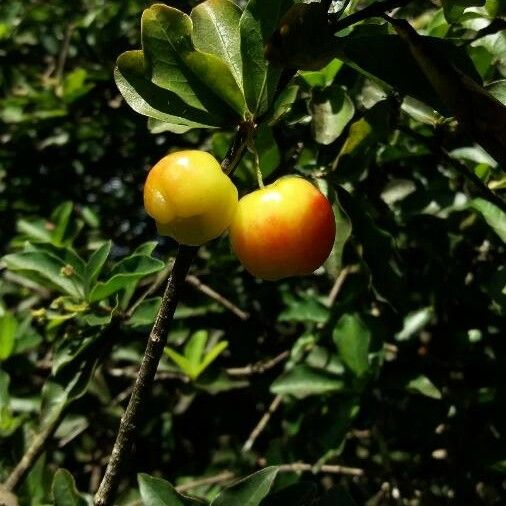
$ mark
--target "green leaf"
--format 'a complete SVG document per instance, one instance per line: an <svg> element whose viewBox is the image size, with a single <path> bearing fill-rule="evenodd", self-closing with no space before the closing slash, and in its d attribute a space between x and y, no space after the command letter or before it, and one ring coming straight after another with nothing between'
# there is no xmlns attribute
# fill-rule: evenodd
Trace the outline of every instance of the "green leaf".
<svg viewBox="0 0 506 506"><path fill-rule="evenodd" d="M77 490L74 479L70 473L63 469L58 469L55 474L53 479L52 488L53 504L56 506L87 506L87 501L81 496Z"/></svg>
<svg viewBox="0 0 506 506"><path fill-rule="evenodd" d="M194 333L187 342L184 349L184 355L187 359L192 367L192 370L196 369L199 364L200 364L209 335L206 330L201 330Z"/></svg>
<svg viewBox="0 0 506 506"><path fill-rule="evenodd" d="M52 238L52 242L57 246L62 246L65 242L65 238L69 224L69 221L73 210L73 206L72 202L64 202L53 211L51 218L52 221L55 225L55 227L51 234Z"/></svg>
<svg viewBox="0 0 506 506"><path fill-rule="evenodd" d="M146 255L135 254L119 262L112 270L110 278L104 282L98 282L93 288L89 296L90 302L95 302L103 299L119 291L130 287L144 277L155 273L163 269L165 265L164 262Z"/></svg>
<svg viewBox="0 0 506 506"><path fill-rule="evenodd" d="M194 499L189 498L178 493L170 483L160 478L155 478L143 473L138 474L138 483L143 506L189 506L197 504L205 504L204 502Z"/></svg>
<svg viewBox="0 0 506 506"><path fill-rule="evenodd" d="M100 274L109 255L112 245L111 241L107 241L98 248L98 249L93 252L88 261L85 268L85 282L87 289L88 294L90 287L94 285Z"/></svg>
<svg viewBox="0 0 506 506"><path fill-rule="evenodd" d="M243 78L244 92L249 109L256 118L267 111L273 99L281 72L281 69L267 62L264 56L264 47L267 41L276 29L282 16L292 4L293 0L249 0L240 20L241 48L241 53L243 65Z"/></svg>
<svg viewBox="0 0 506 506"><path fill-rule="evenodd" d="M476 198L471 201L470 206L471 207L481 213L481 214L488 224L496 233L500 237L503 242L506 242L506 213L492 203L481 198Z"/></svg>
<svg viewBox="0 0 506 506"><path fill-rule="evenodd" d="M353 117L355 109L352 101L344 90L338 86L331 86L321 90L317 89L313 90L310 108L312 119L312 130L314 139L319 143L325 145L331 144L339 137Z"/></svg>
<svg viewBox="0 0 506 506"><path fill-rule="evenodd" d="M141 326L149 326L153 324L161 302L161 297L156 297L143 300L136 308L132 315L128 320L127 324L134 327Z"/></svg>
<svg viewBox="0 0 506 506"><path fill-rule="evenodd" d="M200 364L198 370L197 377L224 351L228 346L229 343L226 341L221 341L212 347L209 351L205 356L203 361Z"/></svg>
<svg viewBox="0 0 506 506"><path fill-rule="evenodd" d="M429 306L430 307L425 307L409 313L404 317L403 328L396 335L396 340L401 341L408 340L415 336L433 319L434 313L434 308Z"/></svg>
<svg viewBox="0 0 506 506"><path fill-rule="evenodd" d="M343 315L336 325L333 332L333 339L339 351L340 358L347 368L351 371L358 377L362 376L369 370L369 348L371 340L371 334L370 330L361 318L357 315Z"/></svg>
<svg viewBox="0 0 506 506"><path fill-rule="evenodd" d="M179 367L181 371L189 377L192 378L193 372L193 367L190 361L184 356L179 353L167 345L164 349L164 353Z"/></svg>
<svg viewBox="0 0 506 506"><path fill-rule="evenodd" d="M213 115L221 113L220 99L233 109L241 118L245 117L247 109L244 96L227 64L219 56L195 50L192 39L192 19L177 9L160 4L155 4L144 11L142 18L142 41L144 53L152 81L155 85L174 92L185 102L192 107L206 110ZM215 95L214 100L209 94L210 89ZM202 36L198 34L197 39L202 43Z"/></svg>
<svg viewBox="0 0 506 506"><path fill-rule="evenodd" d="M332 392L340 392L344 390L344 381L338 377L330 374L320 369L316 369L303 365L298 365L284 373L274 381L270 388L271 392L277 395L292 395L298 398L301 398L312 395L320 395Z"/></svg>
<svg viewBox="0 0 506 506"><path fill-rule="evenodd" d="M284 298L287 305L287 308L280 313L278 317L278 321L308 322L325 323L329 316L329 309L317 300L313 294L303 293L299 298L295 298L290 294L285 294Z"/></svg>
<svg viewBox="0 0 506 506"><path fill-rule="evenodd" d="M420 375L413 379L408 382L406 386L406 389L412 392L421 394L428 397L439 400L443 397L439 389L424 375Z"/></svg>
<svg viewBox="0 0 506 506"><path fill-rule="evenodd" d="M333 59L324 67L320 70L316 71L303 71L299 72L299 75L305 83L311 87L318 87L323 88L330 85L333 81L335 77L343 65L342 61L338 59Z"/></svg>
<svg viewBox="0 0 506 506"><path fill-rule="evenodd" d="M142 51L127 51L118 58L114 74L116 84L126 101L135 112L160 121L164 123L166 130L178 133L193 128L215 128L223 124L223 119L211 114L205 110L200 110L190 106L186 103L175 93L153 84L146 74L147 70Z"/></svg>
<svg viewBox="0 0 506 506"><path fill-rule="evenodd" d="M278 122L284 115L290 111L292 107L298 96L299 89L299 85L289 85L282 90L272 106L271 111L266 120L267 124L271 126ZM262 123L260 126L264 125Z"/></svg>
<svg viewBox="0 0 506 506"><path fill-rule="evenodd" d="M27 276L43 286L50 286L55 288L76 298L81 298L84 294L84 287L74 271L60 258L54 255L44 251L35 249L25 251L11 254L3 257L3 261L10 270L23 272Z"/></svg>
<svg viewBox="0 0 506 506"><path fill-rule="evenodd" d="M18 323L14 315L11 312L7 311L0 317L0 361L5 360L10 357L14 349L15 345L15 341L16 335L18 328Z"/></svg>
<svg viewBox="0 0 506 506"><path fill-rule="evenodd" d="M191 12L191 19L193 23L193 42L198 50L218 56L226 63L233 75L238 86L242 91L242 63L240 47L240 30L239 25L242 11L235 3L229 0L207 0L197 5Z"/></svg>
<svg viewBox="0 0 506 506"><path fill-rule="evenodd" d="M271 489L278 472L278 467L268 467L244 478L231 486L226 488L211 502L211 506L259 506L264 498L266 497Z"/></svg>

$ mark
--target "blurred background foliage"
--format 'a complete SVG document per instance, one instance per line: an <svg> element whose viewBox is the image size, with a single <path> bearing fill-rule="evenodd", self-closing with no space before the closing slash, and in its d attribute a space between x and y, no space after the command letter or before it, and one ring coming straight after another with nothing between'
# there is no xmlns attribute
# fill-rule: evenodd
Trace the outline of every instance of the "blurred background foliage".
<svg viewBox="0 0 506 506"><path fill-rule="evenodd" d="M309 464L315 468L301 477L324 490L340 484L359 505L504 504L506 495L505 384L506 214L483 197L467 173L500 197L506 178L495 160L440 111L364 75L354 65L333 59L323 70L299 72L283 95L278 117L260 128L258 143L261 168L267 182L290 171L315 178L335 204L338 235L330 260L315 275L273 283L260 282L242 271L224 236L201 249L184 293L151 397L146 403L141 433L121 489L119 504L135 504L139 497L136 475L141 471L181 485L206 476L224 476L221 482L187 487L196 496L212 497L226 481L268 465ZM56 431L18 492L20 504L53 504L52 478L59 467L71 472L79 490L89 498L101 478L159 300L161 285L175 251L174 242L159 237L142 209L141 189L148 168L170 150L188 147L210 150L222 158L234 132L193 130L184 134L150 133L143 117L132 112L116 89L112 75L118 54L140 46L139 18L150 2L90 0L83 2L6 0L0 6L0 176L1 242L4 253L0 295L0 480L6 480L37 432ZM491 94L506 102L506 50L505 9L500 0L431 2L419 0L400 10L419 32L457 45ZM372 37L393 33L383 20L373 18L344 32ZM234 177L242 193L255 187L252 155L248 153ZM359 45L347 57L366 65L373 49L388 58L388 48ZM351 14L371 2L354 0L333 5ZM278 476L276 488L302 479L289 471ZM399 83L409 88L413 81L399 62ZM269 408L272 413L263 431L250 435ZM173 1L169 4L188 13L197 2ZM61 470L53 483L70 483ZM320 466L345 465L346 470L338 472ZM274 498L268 504L289 504Z"/></svg>

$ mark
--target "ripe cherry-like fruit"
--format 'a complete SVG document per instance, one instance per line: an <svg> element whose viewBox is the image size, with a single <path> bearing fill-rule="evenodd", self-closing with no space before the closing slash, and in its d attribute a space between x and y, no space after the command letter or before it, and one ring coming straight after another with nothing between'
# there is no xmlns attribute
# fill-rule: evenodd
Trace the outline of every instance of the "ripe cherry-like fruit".
<svg viewBox="0 0 506 506"><path fill-rule="evenodd" d="M170 236L181 244L197 246L217 237L229 227L238 204L238 196L237 189L226 174L224 174L218 161L207 152L195 150L187 150L172 153L161 159L149 172L144 188L144 205L147 212L155 221L160 234Z"/></svg>
<svg viewBox="0 0 506 506"><path fill-rule="evenodd" d="M306 180L295 176L288 176L279 179L272 184L244 196L240 201L230 229L230 236L232 248L246 269L255 276L267 280L276 280L290 276L308 274L312 272L322 265L330 253L335 239L335 220L331 205L325 196L312 184Z"/></svg>

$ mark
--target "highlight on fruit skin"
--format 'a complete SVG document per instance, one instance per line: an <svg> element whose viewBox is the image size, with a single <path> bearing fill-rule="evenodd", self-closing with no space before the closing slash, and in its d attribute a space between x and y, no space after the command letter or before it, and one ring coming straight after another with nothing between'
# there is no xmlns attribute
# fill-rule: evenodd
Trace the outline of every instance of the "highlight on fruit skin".
<svg viewBox="0 0 506 506"><path fill-rule="evenodd" d="M230 237L232 249L246 269L253 275L264 280L277 280L292 276L310 274L323 264L332 250L336 233L334 212L328 200L312 183L298 176L287 176L279 179L272 184L244 196L240 201L230 229Z"/></svg>
<svg viewBox="0 0 506 506"><path fill-rule="evenodd" d="M180 244L195 246L201 245L221 235L230 225L238 204L238 194L237 189L228 176L224 174L218 161L209 153L197 150L186 150L171 153L160 160L149 172L144 187L144 206L147 213L155 220L159 234L172 237Z"/></svg>

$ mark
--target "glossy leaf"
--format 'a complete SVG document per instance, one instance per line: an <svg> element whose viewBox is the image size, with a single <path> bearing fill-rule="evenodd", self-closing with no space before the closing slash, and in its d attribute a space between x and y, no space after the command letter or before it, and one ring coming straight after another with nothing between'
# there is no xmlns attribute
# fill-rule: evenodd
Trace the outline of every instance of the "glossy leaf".
<svg viewBox="0 0 506 506"><path fill-rule="evenodd" d="M277 395L292 395L298 398L314 395L321 395L326 393L339 392L343 391L345 387L344 381L337 376L329 374L324 371L303 365L299 365L287 371L277 378L271 386L271 392Z"/></svg>
<svg viewBox="0 0 506 506"><path fill-rule="evenodd" d="M170 483L162 479L153 477L146 474L140 473L138 477L139 488L143 506L189 506L199 504L204 504L203 502L186 497L178 493Z"/></svg>
<svg viewBox="0 0 506 506"><path fill-rule="evenodd" d="M506 213L492 203L481 198L477 198L471 202L470 206L479 212L480 212L483 217L489 225L501 239L504 242L506 242Z"/></svg>
<svg viewBox="0 0 506 506"><path fill-rule="evenodd" d="M275 467L267 467L241 480L225 489L211 502L211 506L260 506L261 502L269 493L279 470Z"/></svg>
<svg viewBox="0 0 506 506"><path fill-rule="evenodd" d="M333 332L333 339L339 351L339 355L342 361L349 370L358 377L363 376L369 370L369 350L371 339L371 332L363 320L357 314L352 315L343 315L336 325Z"/></svg>
<svg viewBox="0 0 506 506"><path fill-rule="evenodd" d="M338 86L332 86L319 90L313 90L312 98L310 102L310 107L312 118L312 130L314 139L320 144L327 145L335 141L342 133L354 114L354 106L352 101L344 90Z"/></svg>
<svg viewBox="0 0 506 506"><path fill-rule="evenodd" d="M94 285L100 274L109 255L111 248L112 244L110 241L106 241L96 250L93 253L90 257L86 265L85 272L85 280L88 292L90 287Z"/></svg>
<svg viewBox="0 0 506 506"><path fill-rule="evenodd" d="M233 75L238 86L242 91L242 66L240 32L239 24L242 12L236 4L230 0L206 0L195 7L190 14L193 22L193 42L198 50L216 55L226 63Z"/></svg>
<svg viewBox="0 0 506 506"><path fill-rule="evenodd" d="M413 392L418 393L431 398L439 400L443 397L440 391L430 380L430 379L423 375L421 375L407 382L406 389Z"/></svg>
<svg viewBox="0 0 506 506"><path fill-rule="evenodd" d="M160 4L155 4L144 11L142 19L142 42L148 70L155 85L174 92L187 104L198 109L206 110L214 116L220 112L219 99L223 101L241 117L247 112L244 96L230 69L224 61L216 55L196 50L192 40L192 22L190 17L177 9ZM203 36L197 36L197 40L201 41ZM210 91L216 96L213 101Z"/></svg>
<svg viewBox="0 0 506 506"><path fill-rule="evenodd" d="M145 255L133 255L118 263L113 269L108 280L104 282L98 282L91 291L89 298L91 302L101 300L119 291L127 288L142 278L155 273L163 269L165 265L162 261L156 259Z"/></svg>
<svg viewBox="0 0 506 506"><path fill-rule="evenodd" d="M16 335L18 328L18 323L14 315L10 312L5 312L0 318L0 361L4 360L10 357L14 349L15 345L15 341Z"/></svg>
<svg viewBox="0 0 506 506"><path fill-rule="evenodd" d="M257 117L266 112L273 100L277 84L281 73L281 69L267 62L264 55L264 45L278 27L279 21L291 4L293 0L271 0L267 2L263 0L249 0L240 20L241 52L243 67L243 80L245 97L250 111Z"/></svg>

